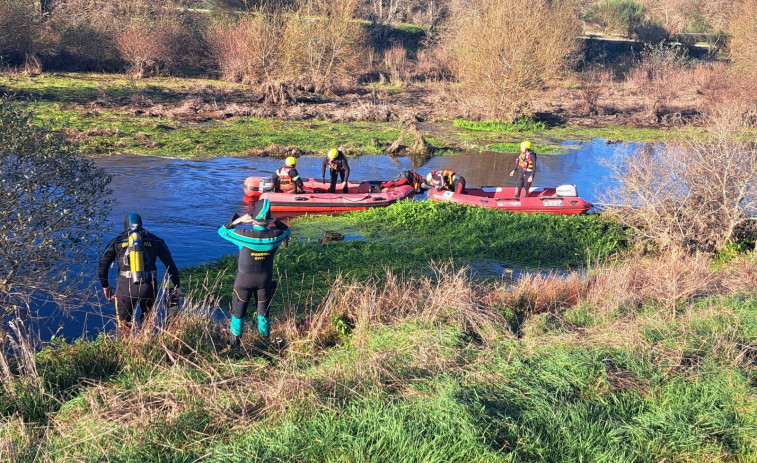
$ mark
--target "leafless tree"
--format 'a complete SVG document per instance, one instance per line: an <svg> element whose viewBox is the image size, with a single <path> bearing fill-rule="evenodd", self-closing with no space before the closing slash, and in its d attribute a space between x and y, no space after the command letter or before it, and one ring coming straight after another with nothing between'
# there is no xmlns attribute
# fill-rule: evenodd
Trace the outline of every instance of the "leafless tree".
<svg viewBox="0 0 757 463"><path fill-rule="evenodd" d="M609 190L603 199L608 211L634 230L637 238L654 244L664 250L679 248L691 251L716 251L735 238L742 229L753 227L757 209L757 150L754 138L746 139L747 114L755 109L744 103L730 101L716 107L709 116L710 125L706 132L689 135L682 140L668 142L654 148L648 146L639 151L622 153L611 165L614 179L618 186Z"/></svg>
<svg viewBox="0 0 757 463"><path fill-rule="evenodd" d="M452 61L452 67L468 102L489 115L504 119L511 119L529 110L526 106L534 93L559 74L566 62L566 58L577 46L576 38L580 30L577 12L570 2L557 0L478 0L466 1L458 0L450 6L450 20L445 25L444 44Z"/></svg>
<svg viewBox="0 0 757 463"><path fill-rule="evenodd" d="M77 147L64 139L61 135L45 130L19 104L0 100L0 223L0 314L32 309L41 303L53 301L61 308L74 308L85 298L78 280L91 281L91 272L76 271L86 260L97 240L99 226L109 213L110 203L108 185L110 178L104 171L77 154Z"/></svg>

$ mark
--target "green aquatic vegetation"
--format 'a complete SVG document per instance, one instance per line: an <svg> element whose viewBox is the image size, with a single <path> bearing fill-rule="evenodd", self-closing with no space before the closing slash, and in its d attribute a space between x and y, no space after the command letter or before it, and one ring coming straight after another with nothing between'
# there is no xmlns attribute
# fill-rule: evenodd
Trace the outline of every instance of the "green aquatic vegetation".
<svg viewBox="0 0 757 463"><path fill-rule="evenodd" d="M430 262L453 262L458 265L466 265L480 259L492 260L508 265L535 268L570 268L579 267L625 249L625 235L620 226L595 215L581 216L561 216L541 214L522 214L427 201L402 201L389 207L358 211L335 217L321 216L292 219L293 240L277 252L275 264L280 280L284 282L283 293L300 300L318 301L328 290L336 274L343 274L350 280L382 279L386 269L409 274L427 273ZM237 264L235 256L185 270L193 282L202 282L207 274L213 276L225 272L218 294L227 305ZM318 240L326 229L360 236L364 239L318 244ZM279 299L274 301L275 307L285 302ZM299 229L300 221L303 225L302 235Z"/></svg>
<svg viewBox="0 0 757 463"><path fill-rule="evenodd" d="M356 226L360 226L367 238L379 238L385 240L397 239L396 245L410 254L429 259L454 260L459 262L477 258L496 259L502 262L533 267L563 267L580 266L590 258L604 257L625 247L625 235L619 225L595 215L569 216L542 214L523 214L428 201L405 201L382 210L376 209L355 212L349 216ZM397 236L400 229L402 237Z"/></svg>
<svg viewBox="0 0 757 463"><path fill-rule="evenodd" d="M546 124L540 121L536 121L531 117L522 117L513 122L503 122L495 120L483 121L471 121L460 119L454 120L454 125L459 128L475 131L490 132L503 132L510 133L515 132L519 133L530 132L543 132L546 128Z"/></svg>

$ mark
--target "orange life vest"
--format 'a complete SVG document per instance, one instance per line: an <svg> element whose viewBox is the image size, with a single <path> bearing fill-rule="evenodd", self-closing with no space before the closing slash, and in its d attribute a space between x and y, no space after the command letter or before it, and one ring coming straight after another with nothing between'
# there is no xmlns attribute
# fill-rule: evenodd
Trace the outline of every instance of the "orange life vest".
<svg viewBox="0 0 757 463"><path fill-rule="evenodd" d="M530 171L534 169L533 160L531 154L531 150L526 150L525 152L520 154L516 161L517 165L521 168L527 171Z"/></svg>
<svg viewBox="0 0 757 463"><path fill-rule="evenodd" d="M337 157L333 160L329 160L329 165L332 170L343 171L345 170L343 161Z"/></svg>
<svg viewBox="0 0 757 463"><path fill-rule="evenodd" d="M290 174L291 169L292 171L292 166L284 166L275 171L279 179L280 185L290 185L293 183Z"/></svg>
<svg viewBox="0 0 757 463"><path fill-rule="evenodd" d="M455 171L447 170L441 171L434 171L433 177L435 186L438 186L444 188L451 188L455 175Z"/></svg>

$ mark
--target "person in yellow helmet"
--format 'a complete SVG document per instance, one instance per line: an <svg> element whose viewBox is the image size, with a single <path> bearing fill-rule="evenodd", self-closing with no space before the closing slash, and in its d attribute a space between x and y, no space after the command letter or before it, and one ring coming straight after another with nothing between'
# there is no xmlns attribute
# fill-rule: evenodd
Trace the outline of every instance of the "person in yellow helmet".
<svg viewBox="0 0 757 463"><path fill-rule="evenodd" d="M291 156L286 158L285 165L277 170L274 174L275 187L276 191L282 191L282 187L294 185L294 193L297 194L304 193L304 187L303 182L298 173L295 167L296 165L296 158Z"/></svg>
<svg viewBox="0 0 757 463"><path fill-rule="evenodd" d="M322 163L322 182L325 183L325 173L327 166L330 171L330 186L328 190L329 193L335 193L336 188L337 178L340 177L342 184L342 193L348 193L348 182L350 170L346 157L340 148L334 148L328 152Z"/></svg>
<svg viewBox="0 0 757 463"><path fill-rule="evenodd" d="M522 188L525 188L524 196L528 196L530 188L534 178L537 162L537 157L535 152L530 149L531 145L529 141L523 141L520 145L521 152L515 161L516 166L510 173L511 178L517 170L518 174L518 177L516 185L516 191L515 198L519 199Z"/></svg>

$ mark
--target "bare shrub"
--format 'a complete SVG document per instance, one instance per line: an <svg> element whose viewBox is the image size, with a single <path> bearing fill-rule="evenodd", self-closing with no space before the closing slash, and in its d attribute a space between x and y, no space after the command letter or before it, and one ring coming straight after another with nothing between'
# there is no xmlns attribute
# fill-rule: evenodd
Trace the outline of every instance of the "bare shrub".
<svg viewBox="0 0 757 463"><path fill-rule="evenodd" d="M340 76L354 75L357 71L364 39L359 25L353 18L356 0L339 0L331 2L323 0L309 0L301 5L297 10L285 15L275 10L261 9L240 19L236 24L218 23L211 27L209 41L220 67L223 79L255 84L260 84L269 80L297 82L309 81L317 92L328 90Z"/></svg>
<svg viewBox="0 0 757 463"><path fill-rule="evenodd" d="M396 43L395 45L385 50L383 54L384 58L384 63L389 73L392 83L401 83L410 79L410 65L405 47Z"/></svg>
<svg viewBox="0 0 757 463"><path fill-rule="evenodd" d="M730 43L730 47L731 57L737 66L750 75L753 76L757 75L757 48L755 44L757 41L757 23L754 21L757 16L757 0L743 0L733 9L733 16L730 25L730 30L732 37Z"/></svg>
<svg viewBox="0 0 757 463"><path fill-rule="evenodd" d="M581 86L580 93L586 112L590 114L597 114L599 111L598 102L603 92L610 88L613 82L613 74L611 70L596 69L592 69L580 74Z"/></svg>
<svg viewBox="0 0 757 463"><path fill-rule="evenodd" d="M129 27L116 38L116 47L122 57L128 64L127 70L132 76L140 78L147 74L156 73L160 64L160 57L163 53L162 45L157 39L157 33L145 24L138 23Z"/></svg>
<svg viewBox="0 0 757 463"><path fill-rule="evenodd" d="M628 73L626 77L626 86L634 93L644 96L648 102L648 117L651 123L657 123L661 122L665 107L674 99L678 92L677 79L688 67L687 59L681 50L662 44L656 46L646 46L638 62Z"/></svg>
<svg viewBox="0 0 757 463"><path fill-rule="evenodd" d="M443 48L436 47L429 50L425 49L419 51L416 58L416 66L413 77L414 80L446 80L451 78L452 74L449 60Z"/></svg>
<svg viewBox="0 0 757 463"><path fill-rule="evenodd" d="M36 54L31 53L27 53L24 60L24 74L28 76L41 74L42 70L42 64L39 58Z"/></svg>
<svg viewBox="0 0 757 463"><path fill-rule="evenodd" d="M258 84L281 75L282 61L284 43L281 39L285 26L282 16L277 13L263 10L243 17L236 24L224 23L217 23L210 27L208 40L219 65L223 80Z"/></svg>
<svg viewBox="0 0 757 463"><path fill-rule="evenodd" d="M354 20L358 0L308 0L292 15L288 16L283 41L286 45L284 63L283 78L299 78L303 76L310 80L318 93L328 91L341 76L353 76L359 71L365 43L365 38L360 24Z"/></svg>
<svg viewBox="0 0 757 463"><path fill-rule="evenodd" d="M682 141L668 142L655 148L647 147L635 152L624 152L610 167L619 187L606 191L603 201L609 212L634 230L633 236L642 241L652 243L662 250L681 248L691 251L715 251L734 238L739 227L750 222L757 211L757 150L754 144L743 141L745 125L745 114L751 106L741 102L732 101L713 109L709 117L710 127L705 135L686 136Z"/></svg>
<svg viewBox="0 0 757 463"><path fill-rule="evenodd" d="M60 56L61 66L71 66L73 61L78 67L119 68L126 62L130 73L137 75L162 71L175 71L200 67L206 53L201 37L205 23L186 13L176 1L153 2L146 0L56 0L46 24L46 41L58 43L56 52Z"/></svg>
<svg viewBox="0 0 757 463"><path fill-rule="evenodd" d="M580 31L576 13L569 2L541 0L476 0L471 2L460 2L452 8L450 21L442 40L450 56L453 71L460 83L461 92L467 96L472 106L485 115L506 119L512 119L529 111L527 105L534 93L560 73L570 52L576 49L576 37Z"/></svg>

